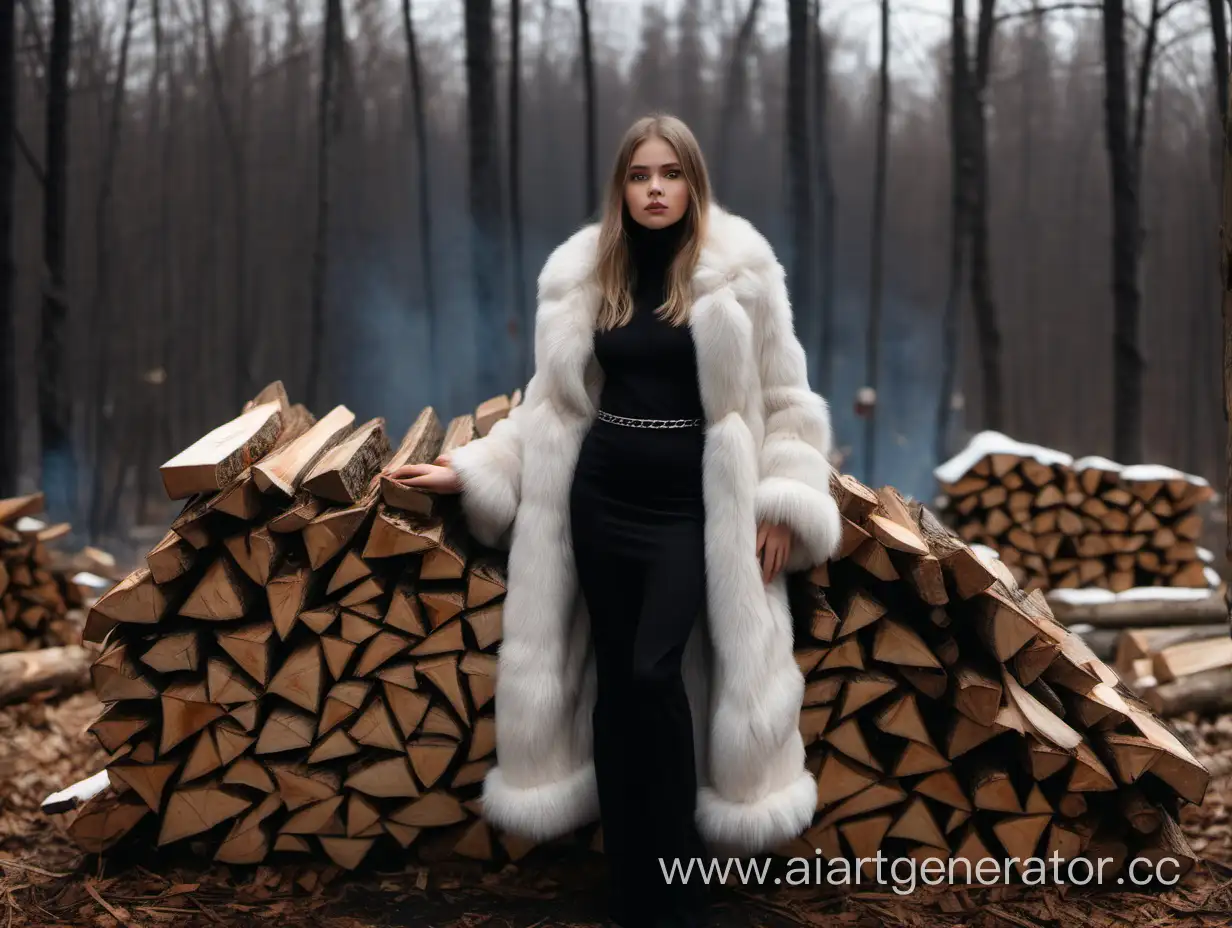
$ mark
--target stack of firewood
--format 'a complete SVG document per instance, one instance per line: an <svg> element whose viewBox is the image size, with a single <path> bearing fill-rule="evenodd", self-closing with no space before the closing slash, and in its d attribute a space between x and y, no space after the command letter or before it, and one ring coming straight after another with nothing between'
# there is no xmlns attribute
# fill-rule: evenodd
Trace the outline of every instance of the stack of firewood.
<svg viewBox="0 0 1232 928"><path fill-rule="evenodd" d="M827 857L876 855L977 861L983 857L1080 856L1174 856L1187 868L1195 859L1176 826L1177 799L1201 802L1209 775L1179 740L1077 638L1055 622L1040 591L1024 595L1002 563L979 556L917 503L906 504L891 487L874 492L847 476L836 479L835 493L844 516L845 538L837 560L796 583L796 619L809 621L797 631L798 659L808 681L801 723L819 784L819 816L791 852L818 846Z"/></svg>
<svg viewBox="0 0 1232 928"><path fill-rule="evenodd" d="M346 868L404 847L427 859L455 853L488 860L521 857L530 845L493 829L482 819L477 797L496 750L492 700L501 630L502 564L468 539L453 498L436 498L372 477L381 463L430 461L443 449L468 440L511 406L504 398L442 428L427 408L391 456L378 420L356 428L343 408L316 422L266 394L251 409L163 466L164 481L174 495L196 494L144 566L97 603L90 616L90 637L106 636L93 681L107 709L91 730L109 753L108 786L77 809L70 831L85 849L99 852L126 837L166 845L192 836L221 861L252 864L275 852L325 857ZM1175 822L1178 800L1200 802L1209 776L1189 752L1075 637L1053 622L1039 593L1024 595L1000 565L982 560L921 507L843 476L833 483L845 520L844 546L834 563L790 578L800 665L808 683L799 720L819 787L814 825L781 853L930 858L1001 856L1164 854L1192 862ZM581 839L601 848L600 829L589 827Z"/></svg>
<svg viewBox="0 0 1232 928"><path fill-rule="evenodd" d="M66 523L50 526L32 517L43 510L44 498L42 492L26 496L0 500L0 652L28 650L67 644L78 638L77 627L67 619L69 610L83 606L82 590L58 564L51 543L67 534L72 528Z"/></svg>
<svg viewBox="0 0 1232 928"><path fill-rule="evenodd" d="M1123 630L1116 640L1115 665L1122 679L1137 691L1154 710L1164 716L1174 716L1189 712L1215 714L1232 711L1232 644L1225 623L1217 625L1178 625Z"/></svg>
<svg viewBox="0 0 1232 928"><path fill-rule="evenodd" d="M1013 442L998 433L979 434L965 451L937 469L946 517L964 540L993 547L1024 589L1100 588L1118 592L1142 586L1210 587L1209 554L1198 547L1204 522L1198 507L1214 494L1204 479L1156 465L1123 466L1101 458L1088 457L1075 461L1057 451Z"/></svg>

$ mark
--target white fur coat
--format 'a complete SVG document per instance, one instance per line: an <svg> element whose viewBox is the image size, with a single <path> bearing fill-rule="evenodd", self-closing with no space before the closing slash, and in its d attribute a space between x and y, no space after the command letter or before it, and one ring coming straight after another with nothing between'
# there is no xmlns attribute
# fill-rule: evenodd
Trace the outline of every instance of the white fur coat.
<svg viewBox="0 0 1232 928"><path fill-rule="evenodd" d="M831 429L827 404L808 387L804 350L795 336L783 270L766 240L747 221L713 206L704 248L692 280L691 329L705 416L704 479L707 614L686 646L683 671L694 719L699 788L697 818L700 832L714 846L756 853L804 832L816 808L816 788L797 726L805 683L796 663L784 571L766 586L755 552L757 526L762 520L789 525L795 538L787 570L803 570L831 558L841 537L840 517L829 490ZM571 481L581 442L595 415L603 374L592 352L600 293L593 274L599 228L593 224L575 233L552 253L539 276L535 342L536 370L519 405L486 436L454 451L451 460L463 484L462 507L470 528L479 541L509 550L508 579L495 695L497 764L486 776L483 792L485 815L495 826L537 840L549 840L599 817L590 718L596 690L588 620L574 565L568 504Z"/></svg>

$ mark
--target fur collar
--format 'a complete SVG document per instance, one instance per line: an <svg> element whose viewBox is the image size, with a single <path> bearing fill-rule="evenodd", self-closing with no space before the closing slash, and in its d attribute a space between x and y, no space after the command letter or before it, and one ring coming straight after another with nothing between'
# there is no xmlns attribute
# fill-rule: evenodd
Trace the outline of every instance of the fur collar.
<svg viewBox="0 0 1232 928"><path fill-rule="evenodd" d="M709 212L708 228L693 279L695 298L731 279L741 271L756 269L777 263L775 254L767 239L749 222L712 202ZM559 299L571 291L593 282L600 225L596 222L582 227L555 249L546 262L538 279L540 300Z"/></svg>
<svg viewBox="0 0 1232 928"><path fill-rule="evenodd" d="M743 387L755 379L747 363L751 356L751 324L734 299L722 299L723 293L755 299L765 280L783 274L769 243L748 221L712 204L705 240L691 282L692 307L689 324L697 347L703 403L711 422L734 409L740 409L747 398ZM536 367L543 377L545 394L586 421L594 416L600 372L593 356L593 341L601 295L595 275L599 223L581 228L552 252L539 276L535 347Z"/></svg>

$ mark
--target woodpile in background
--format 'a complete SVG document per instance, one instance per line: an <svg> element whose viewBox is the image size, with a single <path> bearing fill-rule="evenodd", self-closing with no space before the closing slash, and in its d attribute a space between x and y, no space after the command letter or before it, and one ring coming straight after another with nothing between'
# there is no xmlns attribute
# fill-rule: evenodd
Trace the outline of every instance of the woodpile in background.
<svg viewBox="0 0 1232 928"><path fill-rule="evenodd" d="M385 461L431 461L441 450L472 439L512 405L502 397L443 428L426 408L392 454L378 419L358 427L341 407L315 423L273 387L230 422L163 466L168 491L192 497L144 566L101 599L90 613L88 637L106 637L92 675L106 710L91 730L109 753L106 788L75 809L70 832L87 851L102 851L124 838L166 845L191 837L221 861L253 864L275 854L323 856L346 868L408 848L423 859L459 854L481 859L519 858L530 845L487 826L476 801L496 748L492 701L501 631L503 565L466 534L454 498L434 498L383 480L370 490L370 478ZM1179 801L1201 802L1209 776L1180 741L1078 639L1053 621L1040 593L1023 594L1001 564L984 561L923 508L841 476L833 485L846 522L843 549L834 563L790 578L800 666L808 681L800 721L819 786L815 823L781 853L851 857L885 855L977 861L984 856L1168 854L1186 866L1194 860L1175 824ZM580 836L601 848L599 828ZM50 811L74 805L56 796Z"/></svg>
<svg viewBox="0 0 1232 928"><path fill-rule="evenodd" d="M33 517L44 507L43 493L0 500L0 652L29 650L68 644L79 640L79 626L68 619L69 610L82 607L84 601L81 589L71 578L72 570L50 546L70 531L68 523L48 526Z"/></svg>
<svg viewBox="0 0 1232 928"><path fill-rule="evenodd" d="M1023 589L1101 588L1117 592L1140 587L1164 586L1197 588L1212 586L1207 564L1212 557L1197 546L1204 525L1199 506L1214 494L1203 479L1155 465L1123 466L1101 458L1073 459L1051 449L1019 444L997 433L978 434L966 450L937 469L946 519L966 542L987 545L995 550Z"/></svg>

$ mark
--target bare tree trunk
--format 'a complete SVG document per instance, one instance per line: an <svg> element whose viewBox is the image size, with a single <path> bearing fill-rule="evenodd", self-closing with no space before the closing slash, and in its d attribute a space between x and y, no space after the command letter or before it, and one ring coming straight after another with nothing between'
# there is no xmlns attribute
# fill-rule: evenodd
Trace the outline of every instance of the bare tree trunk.
<svg viewBox="0 0 1232 928"><path fill-rule="evenodd" d="M508 89L509 147L509 194L515 319L519 328L520 362L519 379L523 382L528 381L533 373L533 335L534 319L526 295L526 283L521 195L521 91L522 87L521 26L522 0L510 0L510 69Z"/></svg>
<svg viewBox="0 0 1232 928"><path fill-rule="evenodd" d="M325 24L322 48L322 68L318 104L317 199L317 215L312 266L309 360L305 395L308 408L316 408L322 373L322 356L325 334L326 292L328 280L329 233L331 174L338 117L337 81L342 35L342 17L341 0L325 0Z"/></svg>
<svg viewBox="0 0 1232 928"><path fill-rule="evenodd" d="M970 122L971 167L970 188L970 221L972 272L971 283L982 375L984 423L987 427L1001 431L1005 426L1001 333L992 291L989 216L987 129L985 101L991 64L995 0L980 0L977 29L975 79L968 81L967 117Z"/></svg>
<svg viewBox="0 0 1232 928"><path fill-rule="evenodd" d="M867 411L864 426L864 451L865 482L875 486L875 431L878 401L876 397L879 374L879 349L882 294L883 258L889 115L890 108L889 51L890 10L888 0L880 0L880 45L879 90L874 181L874 196L871 241L870 282L870 298L867 341L866 383L874 392L874 404Z"/></svg>
<svg viewBox="0 0 1232 928"><path fill-rule="evenodd" d="M212 28L212 6L209 0L202 0L202 13L206 42L207 59L215 104L221 125L235 200L233 215L232 243L235 279L235 302L233 308L235 351L233 402L236 408L241 407L249 393L252 380L249 338L243 337L252 327L247 315L248 261L247 235L248 219L248 189L244 126L237 126L226 94ZM232 24L237 14L233 9ZM248 74L242 78L247 82Z"/></svg>
<svg viewBox="0 0 1232 928"><path fill-rule="evenodd" d="M717 187L721 194L728 189L733 137L736 121L747 112L748 82L747 61L756 30L756 23L762 0L751 0L746 14L733 43L728 66L728 72L719 121L716 168Z"/></svg>
<svg viewBox="0 0 1232 928"><path fill-rule="evenodd" d="M1140 250L1138 187L1131 141L1126 54L1124 0L1105 0L1103 11L1103 39L1106 83L1105 106L1106 143L1109 159L1112 199L1112 227L1114 320L1113 397L1114 456L1120 461L1127 464L1141 462L1143 451L1142 418L1142 359L1139 331L1141 298L1138 279Z"/></svg>
<svg viewBox="0 0 1232 928"><path fill-rule="evenodd" d="M1219 117L1222 120L1228 109L1228 86L1230 66L1229 59L1229 44L1226 13L1224 7L1224 0L1208 0L1209 17L1212 31L1214 78L1214 84Z"/></svg>
<svg viewBox="0 0 1232 928"><path fill-rule="evenodd" d="M425 113L422 71L412 17L410 0L402 0L402 15L410 83L418 178L420 259L428 326L428 339L430 351L430 376L432 383L437 381L440 352L434 264L432 249L430 166Z"/></svg>
<svg viewBox="0 0 1232 928"><path fill-rule="evenodd" d="M1226 529L1225 558L1232 563L1232 112L1226 105L1222 114L1223 158L1222 185L1222 222L1220 231L1221 255L1223 347L1223 382L1225 429L1225 509ZM1228 589L1229 620L1232 624L1232 584ZM1224 99L1228 99L1228 88L1225 88Z"/></svg>
<svg viewBox="0 0 1232 928"><path fill-rule="evenodd" d="M127 0L118 66L114 84L99 189L95 207L95 283L90 344L95 355L93 400L96 405L92 457L92 473L89 524L89 537L97 543L102 528L105 511L104 487L106 466L104 450L113 413L109 372L110 354L107 349L111 338L111 275L110 271L111 205L116 161L118 157L133 15L136 0Z"/></svg>
<svg viewBox="0 0 1232 928"><path fill-rule="evenodd" d="M810 21L808 0L788 0L788 23L789 29L785 121L788 189L792 234L792 252L789 266L792 298L795 307L798 327L811 330L815 309L812 296L812 276L814 265L812 249L812 229L814 218L810 164L809 138L811 122L809 115L809 69ZM812 340L804 338L806 345Z"/></svg>
<svg viewBox="0 0 1232 928"><path fill-rule="evenodd" d="M586 215L590 218L596 218L598 173L597 156L596 103L592 34L588 0L578 0L580 20L580 36L584 92L585 119L585 193Z"/></svg>
<svg viewBox="0 0 1232 928"><path fill-rule="evenodd" d="M818 276L819 280L819 337L817 351L819 376L818 391L829 397L833 388L833 370L835 359L834 326L836 224L837 203L830 149L829 114L829 48L821 26L822 5L819 1L816 5L813 34L814 62L815 149L819 208Z"/></svg>
<svg viewBox="0 0 1232 928"><path fill-rule="evenodd" d="M0 4L0 450L0 497L16 495L20 465L20 430L16 402L17 386L16 307L16 269L14 252L16 220L15 205L17 104L16 13L14 3Z"/></svg>
<svg viewBox="0 0 1232 928"><path fill-rule="evenodd" d="M959 332L958 327L962 297L963 272L968 241L968 219L970 212L971 147L969 140L969 90L970 70L968 61L965 0L952 0L951 31L950 129L951 153L950 231L947 299L943 315L941 385L938 401L935 457L940 462L950 457L951 421L957 378Z"/></svg>
<svg viewBox="0 0 1232 928"><path fill-rule="evenodd" d="M502 219L494 64L494 47L492 21L492 0L465 0L466 65L468 106L470 205L472 235L473 274L476 286L478 349L479 367L476 385L482 398L508 391L508 355L509 317L505 307L503 227Z"/></svg>

